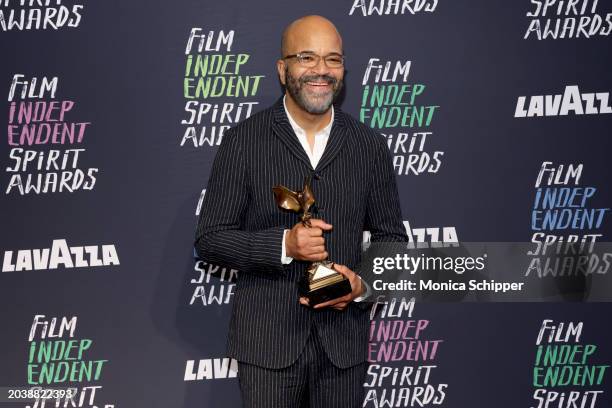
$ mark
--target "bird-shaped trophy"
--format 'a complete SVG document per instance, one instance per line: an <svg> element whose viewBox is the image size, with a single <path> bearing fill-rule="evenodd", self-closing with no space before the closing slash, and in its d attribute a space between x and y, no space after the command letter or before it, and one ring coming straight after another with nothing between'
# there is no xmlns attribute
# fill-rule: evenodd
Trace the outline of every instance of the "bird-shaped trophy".
<svg viewBox="0 0 612 408"><path fill-rule="evenodd" d="M349 294L352 290L349 280L343 275L334 269L334 263L328 260L313 262L299 281L299 290L300 294L308 299L311 306ZM315 202L315 199L310 184L310 177L306 176L303 189L304 190L295 192L281 185L277 185L272 189L274 193L276 203L280 208L298 213L301 213L300 220L305 227L311 227L311 221L312 215L310 211Z"/></svg>

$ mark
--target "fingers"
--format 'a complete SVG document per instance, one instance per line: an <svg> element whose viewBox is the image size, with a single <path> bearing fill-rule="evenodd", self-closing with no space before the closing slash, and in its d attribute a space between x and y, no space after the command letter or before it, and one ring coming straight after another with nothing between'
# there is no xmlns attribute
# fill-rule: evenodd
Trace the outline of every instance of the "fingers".
<svg viewBox="0 0 612 408"><path fill-rule="evenodd" d="M354 271L344 265L340 264L334 263L333 268L336 271L341 274L348 279L351 283L352 290L353 289L355 289L355 284L356 286L358 278L356 275Z"/></svg>
<svg viewBox="0 0 612 408"><path fill-rule="evenodd" d="M325 247L324 245L320 245L318 246L313 246L309 247L304 251L309 255L313 255L320 254L324 252L325 252Z"/></svg>
<svg viewBox="0 0 612 408"><path fill-rule="evenodd" d="M352 272L349 268L344 265L336 263L334 263L333 267L335 271L336 271L345 276L346 277L350 277L350 272Z"/></svg>
<svg viewBox="0 0 612 408"><path fill-rule="evenodd" d="M324 252L315 254L309 256L307 260L314 261L323 261L327 259L328 255L327 251Z"/></svg>
<svg viewBox="0 0 612 408"><path fill-rule="evenodd" d="M330 225L321 220L316 220L314 227L306 227L299 223L294 226L288 235L286 242L286 251L287 255L295 259L314 262L325 260L329 255L325 249L325 238L322 236L325 229L329 229Z"/></svg>
<svg viewBox="0 0 612 408"><path fill-rule="evenodd" d="M304 252L304 260L311 261L321 261L326 260L328 256L328 252L326 251L325 251L324 247L319 247L318 249L314 249Z"/></svg>
<svg viewBox="0 0 612 408"><path fill-rule="evenodd" d="M325 239L322 237L311 237L310 241L313 246L324 246L325 242Z"/></svg>
<svg viewBox="0 0 612 408"><path fill-rule="evenodd" d="M318 248L323 247L324 249L325 242L324 238L320 237L316 238L310 237L308 238L300 241L301 244L310 248Z"/></svg>
<svg viewBox="0 0 612 408"><path fill-rule="evenodd" d="M337 304L331 307L334 309L337 310L342 311L347 307L348 303L349 302L342 302Z"/></svg>
<svg viewBox="0 0 612 408"><path fill-rule="evenodd" d="M350 294L344 296L321 303L314 306L314 309L318 309L326 307L332 307L336 308L340 307L343 309L352 299ZM345 305L341 307L341 303Z"/></svg>
<svg viewBox="0 0 612 408"><path fill-rule="evenodd" d="M322 237L323 233L323 231L322 229L317 227L313 227L309 228L305 227L305 231L304 233L310 237Z"/></svg>
<svg viewBox="0 0 612 408"><path fill-rule="evenodd" d="M339 298L335 299L315 305L312 309L319 309L327 307L340 311L343 311L347 307L351 300L350 294ZM299 304L310 307L309 299L303 296L299 298Z"/></svg>
<svg viewBox="0 0 612 408"><path fill-rule="evenodd" d="M304 260L316 261L323 260L327 259L328 255L324 245L315 245L313 246L310 242L306 242L299 246L300 253L304 258Z"/></svg>
<svg viewBox="0 0 612 408"><path fill-rule="evenodd" d="M310 221L311 223L312 229L316 228L320 230L329 231L333 229L332 225L327 223L321 219L316 219L312 218Z"/></svg>
<svg viewBox="0 0 612 408"><path fill-rule="evenodd" d="M323 234L323 229L316 227L306 227L299 223L294 228L296 231L296 235L304 239L314 240L318 242L322 240L324 241Z"/></svg>

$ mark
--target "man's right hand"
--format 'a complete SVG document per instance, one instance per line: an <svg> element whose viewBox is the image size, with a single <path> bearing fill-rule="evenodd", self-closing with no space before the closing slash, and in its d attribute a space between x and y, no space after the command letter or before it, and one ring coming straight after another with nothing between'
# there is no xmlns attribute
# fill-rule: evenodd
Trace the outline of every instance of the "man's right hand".
<svg viewBox="0 0 612 408"><path fill-rule="evenodd" d="M327 259L328 254L325 248L325 240L322 232L331 230L333 226L320 219L310 219L311 227L305 227L301 222L296 224L287 234L285 244L286 255L298 260L309 261L321 261Z"/></svg>

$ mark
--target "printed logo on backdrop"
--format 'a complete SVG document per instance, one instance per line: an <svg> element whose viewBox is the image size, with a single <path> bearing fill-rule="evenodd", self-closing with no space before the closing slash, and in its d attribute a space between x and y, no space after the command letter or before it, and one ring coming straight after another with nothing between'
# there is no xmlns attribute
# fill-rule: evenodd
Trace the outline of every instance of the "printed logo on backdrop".
<svg viewBox="0 0 612 408"><path fill-rule="evenodd" d="M600 10L599 0L529 0L530 7L526 14L529 22L523 39L549 40L578 38L595 38L609 35L612 30L612 14L611 10ZM608 2L608 8L611 9Z"/></svg>
<svg viewBox="0 0 612 408"><path fill-rule="evenodd" d="M236 378L238 373L238 362L234 359L225 357L223 358L212 358L196 360L187 360L184 376L184 381L198 381L218 379L223 379Z"/></svg>
<svg viewBox="0 0 612 408"><path fill-rule="evenodd" d="M445 399L448 387L448 383L441 383L438 374L436 360L440 351L443 340L429 337L428 328L434 323L425 319L413 319L414 299L394 299L387 301L378 299L373 305L371 316L379 315L370 324L368 355L369 365L365 382L365 395L362 407L367 408L396 407L420 407L441 405Z"/></svg>
<svg viewBox="0 0 612 408"><path fill-rule="evenodd" d="M0 28L4 31L39 30L56 30L66 28L78 28L81 22L84 4L75 4L71 1L65 2L61 0L0 0Z"/></svg>
<svg viewBox="0 0 612 408"><path fill-rule="evenodd" d="M437 378L437 367L436 361L443 339L429 339L427 329L434 323L425 319L413 319L415 299L388 297L381 295L376 298L370 313L370 329L368 349L369 366L365 383L365 395L362 407L367 408L398 407L420 407L441 405L445 399L448 386ZM407 219L404 223L409 242L420 248L458 246L458 237L455 227L412 228ZM364 235L364 243L370 242L370 234L366 231Z"/></svg>
<svg viewBox="0 0 612 408"><path fill-rule="evenodd" d="M597 402L604 394L604 390L610 388L604 384L610 364L598 364L599 345L590 341L584 342L582 338L584 326L583 322L556 322L545 318L542 322L536 341L536 347L535 360L533 369L532 382L534 389L533 398L536 403L535 408L548 407L585 407L594 408L602 405Z"/></svg>
<svg viewBox="0 0 612 408"><path fill-rule="evenodd" d="M376 16L391 15L412 15L425 12L431 13L434 12L438 4L438 0L352 0L352 5L348 15Z"/></svg>
<svg viewBox="0 0 612 408"><path fill-rule="evenodd" d="M581 115L595 115L612 113L612 103L609 92L585 92L581 91L578 85L569 85L564 88L562 93L556 94L525 96L518 96L514 117L520 118L531 117L556 116Z"/></svg>
<svg viewBox="0 0 612 408"><path fill-rule="evenodd" d="M255 106L259 103L256 98L261 86L264 75L255 75L247 73L251 58L250 54L236 51L234 42L237 37L234 30L206 31L202 28L194 27L189 34L185 50L186 57L183 84L183 95L186 101L184 107L185 117L180 121L184 128L179 146L207 147L219 145L226 130L252 114Z"/></svg>
<svg viewBox="0 0 612 408"><path fill-rule="evenodd" d="M595 243L603 238L603 234L597 232L602 228L610 209L598 207L595 203L598 190L596 186L581 185L584 164L556 164L547 161L542 163L535 185L536 191L531 216L532 243L536 246L526 254L532 258L524 276L534 276L538 278L576 275L603 274L609 272L612 261L612 253L597 254L593 251Z"/></svg>
<svg viewBox="0 0 612 408"><path fill-rule="evenodd" d="M431 129L432 124L439 106L421 102L426 91L426 85L409 80L412 61L383 61L376 57L371 57L368 62L362 81L362 95L359 116L360 121L373 128L378 130L386 140L393 157L393 164L396 174L402 176L430 173L435 174L441 169L443 152L432 147L436 145L434 133Z"/></svg>
<svg viewBox="0 0 612 408"><path fill-rule="evenodd" d="M55 406L114 408L114 403L100 403L102 387L101 383L109 360L96 358L94 350L94 340L90 338L79 338L76 334L78 316L66 317L54 317L49 319L44 315L35 315L33 320L28 338L27 365L27 384L45 389L70 389L70 395L59 399L38 399L31 405L27 405L26 408L43 408L47 405Z"/></svg>
<svg viewBox="0 0 612 408"><path fill-rule="evenodd" d="M238 270L206 262L198 257L194 250L194 257L195 261L194 268L194 277L189 280L189 284L191 289L191 295L188 302L189 305L195 307L217 306L229 304L234 294L235 285L238 275ZM195 212L196 217L199 217L200 212L206 189L202 189Z"/></svg>
<svg viewBox="0 0 612 408"><path fill-rule="evenodd" d="M76 246L69 246L65 239L54 239L50 248L26 249L21 249L16 251L8 250L4 252L2 267L2 272L7 272L57 269L61 266L65 269L120 265L119 259L116 248L114 244L100 245Z"/></svg>
<svg viewBox="0 0 612 408"><path fill-rule="evenodd" d="M57 193L73 193L79 190L92 190L96 184L98 168L80 166L80 161L86 156L85 137L91 122L74 121L72 117L77 101L62 98L56 99L59 81L58 77L26 78L25 74L14 74L8 93L9 108L8 113L8 128L7 141L9 149L9 165L4 168L9 178L5 185L5 194L19 195Z"/></svg>
<svg viewBox="0 0 612 408"><path fill-rule="evenodd" d="M412 228L408 220L404 220L403 222L410 245L411 244L416 248L433 248L444 247L459 246L459 242L456 228L451 226L441 227L428 227ZM371 235L369 231L364 231L363 238L363 244L367 245L370 241Z"/></svg>

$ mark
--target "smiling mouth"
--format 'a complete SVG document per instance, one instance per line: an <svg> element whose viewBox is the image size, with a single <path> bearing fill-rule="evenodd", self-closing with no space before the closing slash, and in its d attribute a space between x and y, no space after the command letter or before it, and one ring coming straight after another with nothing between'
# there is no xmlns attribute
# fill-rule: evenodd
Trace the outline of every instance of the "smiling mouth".
<svg viewBox="0 0 612 408"><path fill-rule="evenodd" d="M311 86L324 87L330 86L331 85L327 82L307 82L305 83Z"/></svg>

